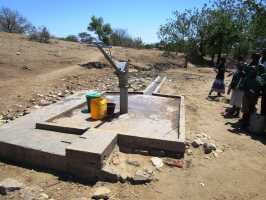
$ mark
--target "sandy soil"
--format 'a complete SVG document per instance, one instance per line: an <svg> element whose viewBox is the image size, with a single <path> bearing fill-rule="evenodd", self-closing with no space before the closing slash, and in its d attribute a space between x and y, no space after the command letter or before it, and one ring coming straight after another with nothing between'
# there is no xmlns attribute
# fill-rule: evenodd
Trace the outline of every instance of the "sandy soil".
<svg viewBox="0 0 266 200"><path fill-rule="evenodd" d="M83 184L68 176L45 172L19 166L13 163L0 162L0 180L7 178L14 178L22 182L27 186L38 186L42 188L44 193L48 194L50 199L69 200L80 197L90 198L96 186L103 185L111 189L112 193L111 199L144 200L153 199L157 200L170 199L199 200L203 199L224 200L266 200L266 135L252 135L236 132L233 125L238 121L234 119L223 119L222 113L227 105L224 97L212 102L206 99L214 74L213 70L209 68L199 68L191 67L187 70L181 69L170 69L162 73L168 77L160 92L170 94L180 94L185 96L186 110L186 134L188 141L192 141L198 133L206 133L218 147L217 155L205 155L201 148L190 147L193 153L185 156L185 160L191 162L191 166L182 169L163 166L156 174L158 180L146 185L134 185L118 183L113 184L109 183ZM71 66L63 64L56 67L49 66L50 69L40 69L31 65L34 70L28 72L20 72L20 65L15 50L11 50L15 55L11 58L0 51L0 62L4 63L9 59L10 63L4 67L10 66L10 72L3 68L4 64L0 64L0 91L2 110L9 106L22 101L20 97L14 98L19 94L27 96L43 89L43 91L52 89L67 76L84 73L83 69L75 65ZM180 63L180 60L175 61L160 57L160 52L143 50L124 50L125 54L120 53L121 49L115 48L116 56L127 58L140 65L146 65L150 63L162 63L173 62ZM121 154L120 163L122 167L132 171L144 168L152 167L149 156ZM81 54L82 48L75 44L71 45L65 49L80 48L74 55L77 62L82 62L90 59L101 59L100 55L91 50L95 55L91 58L87 53ZM98 70L92 69L86 71L86 75L104 74L95 79L87 78L86 81L91 81L92 85L103 76L108 74L108 70ZM18 191L7 196L0 196L0 199L22 199ZM128 159L138 160L141 165L135 168L124 163ZM27 73L22 81L20 74ZM48 57L46 63L40 67L48 65ZM12 66L11 62L19 64ZM48 54L42 53L43 57ZM3 77L2 72L7 74ZM33 73L31 77L28 73ZM12 96L13 92L17 95Z"/></svg>

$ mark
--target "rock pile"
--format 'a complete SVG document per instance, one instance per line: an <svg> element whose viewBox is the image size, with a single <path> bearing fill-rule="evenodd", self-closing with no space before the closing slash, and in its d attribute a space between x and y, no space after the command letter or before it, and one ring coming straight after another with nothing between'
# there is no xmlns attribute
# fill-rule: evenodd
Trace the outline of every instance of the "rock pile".
<svg viewBox="0 0 266 200"><path fill-rule="evenodd" d="M211 142L211 137L204 133L200 134L197 134L193 141L191 142L191 146L195 147L193 148L198 148L202 146L203 150L205 154L209 154L217 150L216 144L212 141ZM193 155L192 154L192 150L188 148L190 147L188 145L187 150L187 154Z"/></svg>

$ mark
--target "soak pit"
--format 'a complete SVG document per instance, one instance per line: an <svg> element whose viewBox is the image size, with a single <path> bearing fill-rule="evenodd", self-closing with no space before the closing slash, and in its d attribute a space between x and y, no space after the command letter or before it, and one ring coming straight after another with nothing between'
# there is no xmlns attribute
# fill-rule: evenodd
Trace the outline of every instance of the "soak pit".
<svg viewBox="0 0 266 200"><path fill-rule="evenodd" d="M114 181L119 179L119 175L106 167L105 163L115 147L118 146L120 151L127 153L135 153L141 151L145 151L154 154L163 152L166 156L175 157L183 155L185 150L185 140L184 101L183 97L159 94L153 95L144 95L141 93L129 93L128 101L129 103L128 114L119 115L119 93L105 93L104 96L111 102L116 103L115 116L101 120L95 121L91 119L89 114L81 111L86 107L84 92L78 92L62 101L40 109L36 110L30 114L20 118L0 128L0 156L11 161L19 162L39 167L70 173L82 178Z"/></svg>

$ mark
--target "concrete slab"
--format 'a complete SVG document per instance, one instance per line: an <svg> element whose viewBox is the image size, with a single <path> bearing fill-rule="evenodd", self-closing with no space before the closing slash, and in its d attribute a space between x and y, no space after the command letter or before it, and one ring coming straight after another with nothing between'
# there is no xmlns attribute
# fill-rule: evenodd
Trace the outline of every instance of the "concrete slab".
<svg viewBox="0 0 266 200"><path fill-rule="evenodd" d="M116 175L106 171L103 171L105 158L109 156L116 144L122 149L136 149L152 151L155 150L169 152L173 154L184 153L185 149L185 135L184 104L183 97L156 94L156 96L146 95L139 93L133 93L129 95L129 114L117 116L119 117L100 121L91 121L89 114L85 114L79 111L85 106L84 92L79 92L72 96L68 97L63 101L34 111L30 114L20 118L0 128L0 157L13 161L25 163L40 167L73 173L78 176L96 178L107 174L114 179ZM119 97L118 93L107 93L106 96L109 100L117 104L116 112L119 110Z"/></svg>
<svg viewBox="0 0 266 200"><path fill-rule="evenodd" d="M117 134L112 132L95 130L91 130L89 131L88 131L81 137L73 141L71 145L69 145L66 149L66 156L68 160L71 160L71 163L78 163L99 169L101 169L104 165L104 160L106 160L113 150L115 146L117 143Z"/></svg>

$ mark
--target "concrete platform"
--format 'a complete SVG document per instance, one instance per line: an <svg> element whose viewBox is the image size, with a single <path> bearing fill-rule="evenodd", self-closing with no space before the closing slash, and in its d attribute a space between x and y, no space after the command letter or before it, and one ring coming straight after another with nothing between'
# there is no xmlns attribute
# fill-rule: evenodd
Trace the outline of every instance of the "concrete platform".
<svg viewBox="0 0 266 200"><path fill-rule="evenodd" d="M184 154L185 148L185 124L184 101L183 97L162 95L156 94L156 96L133 93L129 94L129 114L123 115L119 115L115 118L98 121L90 120L90 115L80 112L85 105L84 92L79 92L72 96L68 97L63 101L37 110L26 116L20 118L0 128L0 157L9 160L33 165L39 167L57 170L71 173L77 176L84 178L117 177L111 172L105 170L105 161L111 153L116 144L119 146L121 151L125 151L132 150L163 151L168 155L180 155ZM118 93L105 93L107 99L118 104L116 111L119 111Z"/></svg>

